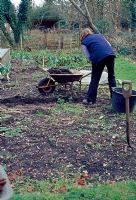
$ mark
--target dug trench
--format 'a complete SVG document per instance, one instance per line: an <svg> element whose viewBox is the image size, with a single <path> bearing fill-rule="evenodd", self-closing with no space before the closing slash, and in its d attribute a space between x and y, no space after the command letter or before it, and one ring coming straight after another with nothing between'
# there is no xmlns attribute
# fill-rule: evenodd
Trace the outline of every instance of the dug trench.
<svg viewBox="0 0 136 200"><path fill-rule="evenodd" d="M58 97L57 96L55 97L48 97L48 95L45 99L45 97L26 97L17 95L17 96L10 97L2 99L0 99L0 104L2 104L8 106L24 105L25 104L35 104L33 105L44 103L48 104L51 103L56 102L56 104L59 100L60 99L64 101L65 102L81 103L83 99L83 97L69 97L68 95L62 96L62 95Z"/></svg>

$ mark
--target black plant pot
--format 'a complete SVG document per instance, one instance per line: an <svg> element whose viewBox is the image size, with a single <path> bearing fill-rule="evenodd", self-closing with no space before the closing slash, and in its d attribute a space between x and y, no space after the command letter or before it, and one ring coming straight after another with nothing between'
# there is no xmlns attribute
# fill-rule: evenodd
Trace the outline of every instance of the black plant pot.
<svg viewBox="0 0 136 200"><path fill-rule="evenodd" d="M121 113L125 113L126 112L125 105L125 99L122 93L122 88L118 88L116 87L112 89L112 107L113 111ZM134 90L132 90L132 95L129 99L129 106L130 112L133 112L134 110L134 108L136 104L136 91Z"/></svg>

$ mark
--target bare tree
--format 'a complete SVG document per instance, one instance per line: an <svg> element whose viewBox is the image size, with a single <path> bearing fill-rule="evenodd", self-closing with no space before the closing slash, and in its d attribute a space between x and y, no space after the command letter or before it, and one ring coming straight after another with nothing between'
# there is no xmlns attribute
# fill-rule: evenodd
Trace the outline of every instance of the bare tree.
<svg viewBox="0 0 136 200"><path fill-rule="evenodd" d="M74 0L69 0L71 3L80 13L88 22L88 24L92 30L96 33L99 33L99 31L95 25L94 24L92 19L91 14L88 8L87 1L88 0L83 0L79 2L82 4L78 5L80 4L76 4L78 3ZM82 9L80 5L84 6L83 7Z"/></svg>

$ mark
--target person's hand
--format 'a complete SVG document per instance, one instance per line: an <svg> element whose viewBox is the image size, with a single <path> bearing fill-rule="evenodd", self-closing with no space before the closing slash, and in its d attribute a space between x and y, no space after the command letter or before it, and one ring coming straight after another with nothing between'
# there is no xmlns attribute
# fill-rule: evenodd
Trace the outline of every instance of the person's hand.
<svg viewBox="0 0 136 200"><path fill-rule="evenodd" d="M0 179L0 194L3 190L3 188L6 183L6 180L4 179Z"/></svg>

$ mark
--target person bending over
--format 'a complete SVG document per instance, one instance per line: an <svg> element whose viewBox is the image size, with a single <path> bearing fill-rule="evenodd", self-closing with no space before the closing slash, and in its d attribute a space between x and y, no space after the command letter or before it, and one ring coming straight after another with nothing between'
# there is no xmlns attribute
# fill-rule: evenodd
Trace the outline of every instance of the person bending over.
<svg viewBox="0 0 136 200"><path fill-rule="evenodd" d="M87 95L87 98L83 100L83 103L86 104L92 104L96 103L97 96L97 92L100 79L105 66L107 67L108 75L108 80L110 92L111 96L112 94L112 87L116 87L116 84L114 70L114 66L115 54L111 46L111 45L102 34L94 34L90 28L86 28L81 31L81 43L83 51L86 56L92 63L92 70L91 79Z"/></svg>

